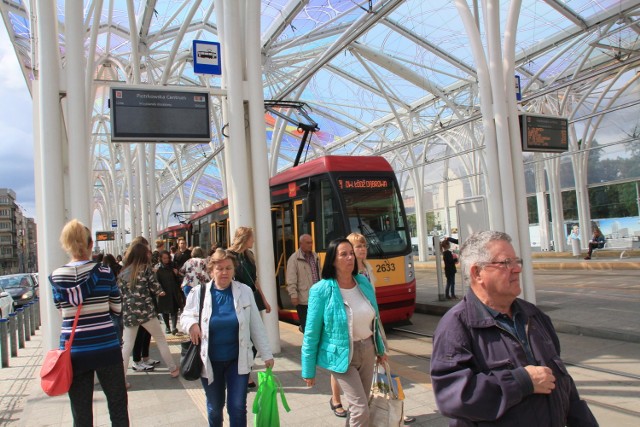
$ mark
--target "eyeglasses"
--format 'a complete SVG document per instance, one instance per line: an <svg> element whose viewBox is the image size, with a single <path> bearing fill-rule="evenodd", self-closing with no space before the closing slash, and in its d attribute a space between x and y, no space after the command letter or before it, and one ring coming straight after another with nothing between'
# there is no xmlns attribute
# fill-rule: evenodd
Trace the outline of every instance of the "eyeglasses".
<svg viewBox="0 0 640 427"><path fill-rule="evenodd" d="M355 249L359 249L363 248L368 249L369 245L367 244L359 244L354 246Z"/></svg>
<svg viewBox="0 0 640 427"><path fill-rule="evenodd" d="M489 265L493 265L500 266L504 269L512 269L516 267L520 267L521 268L523 264L523 260L520 258L515 258L513 259L506 259L502 261L496 261L479 263L479 265L483 265L484 266Z"/></svg>

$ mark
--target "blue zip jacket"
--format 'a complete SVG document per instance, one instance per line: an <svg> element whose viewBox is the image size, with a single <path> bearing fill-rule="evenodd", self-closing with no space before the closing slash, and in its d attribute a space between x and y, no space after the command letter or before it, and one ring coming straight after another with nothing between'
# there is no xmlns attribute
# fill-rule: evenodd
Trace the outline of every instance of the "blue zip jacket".
<svg viewBox="0 0 640 427"><path fill-rule="evenodd" d="M437 405L443 415L451 418L448 426L559 427L597 427L598 423L584 400L581 400L573 380L560 357L560 343L549 317L532 304L520 299L515 302L525 317L527 335L532 352L537 361L537 365L550 367L556 379L555 388L549 395L533 393L534 388L530 378L524 367L529 364L522 345L511 333L502 328L484 307L471 288L462 301L447 312L440 321L435 331L431 367L431 377Z"/></svg>
<svg viewBox="0 0 640 427"><path fill-rule="evenodd" d="M351 340L350 335L351 329L347 312L337 281L333 279L323 279L312 286L309 293L309 300L308 311L301 353L302 371L302 377L308 379L316 377L316 366L340 373L346 372L351 358ZM373 287L366 277L359 274L354 277L358 287L375 311L374 328L374 335L377 355L385 354L385 346L380 331L379 312Z"/></svg>

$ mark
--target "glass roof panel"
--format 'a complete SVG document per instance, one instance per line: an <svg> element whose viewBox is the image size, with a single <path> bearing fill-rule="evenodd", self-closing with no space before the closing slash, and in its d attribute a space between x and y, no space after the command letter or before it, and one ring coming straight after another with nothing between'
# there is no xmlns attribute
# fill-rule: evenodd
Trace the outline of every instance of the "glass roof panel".
<svg viewBox="0 0 640 427"><path fill-rule="evenodd" d="M472 142L483 140L473 125L448 128L480 112L475 60L471 51L471 44L454 1L448 0L406 0L399 3L387 16L376 15L389 0L374 0L369 14L369 2L360 0L262 0L263 78L265 99L281 98L305 102L310 115L321 130L312 135L308 157L326 153L368 154L383 149L393 164L405 169L410 158L438 155L444 141L456 141L458 147L470 147ZM522 79L526 97L535 97L522 107L534 111L559 108L557 97L562 91L541 95L535 94L550 84L568 84L574 79L578 82L572 87L578 100L595 83L582 75L626 63L636 72L640 43L637 26L640 4L622 0L560 0L552 7L550 0L522 0L516 39L517 73ZM139 44L140 78L143 83L219 87L221 77L194 75L191 56L192 39L217 41L215 2L200 2L182 40L177 37L195 2L183 0L132 1L136 25L149 18L147 37ZM133 81L128 0L103 1L98 24L92 22L97 2L84 1L84 22L90 25L84 39L86 48L93 28L103 28L97 35L94 60L101 65L93 72L98 88L92 107L93 150L103 157L101 169L111 152L116 152L113 167L122 171L124 147L136 155L132 146L108 146L110 127L104 80L122 82ZM184 179L186 191L198 182L193 202L209 202L223 194L221 173L215 160L203 165L201 161L222 143L220 134L224 124L219 99L212 99L212 145L180 145L156 144L156 167L161 194L166 194ZM31 64L38 52L31 52L33 33L25 0L7 0L0 4L29 86L32 82ZM293 125L288 125L281 141L274 141L274 127L279 121L267 114L265 118L271 161L279 169L290 166L302 136ZM65 53L65 0L56 0L61 54ZM500 1L500 21L504 29L510 1ZM478 2L481 39L485 45L483 2ZM580 108L600 108L594 92ZM175 207L183 202L173 195L165 204ZM349 43L336 49L336 42L353 35ZM377 21L374 25L358 28L357 23ZM294 112L289 115L295 120L307 120ZM169 55L178 42L175 59ZM403 144L412 137L417 141L412 145ZM473 14L473 1L465 2ZM203 178L195 168L204 167ZM469 137L469 132L476 132L475 139ZM530 86L533 75L538 79Z"/></svg>

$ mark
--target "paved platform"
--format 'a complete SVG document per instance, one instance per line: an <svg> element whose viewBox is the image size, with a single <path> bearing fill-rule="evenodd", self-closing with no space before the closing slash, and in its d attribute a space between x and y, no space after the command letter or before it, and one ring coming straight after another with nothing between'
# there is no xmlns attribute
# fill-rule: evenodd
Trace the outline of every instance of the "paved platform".
<svg viewBox="0 0 640 427"><path fill-rule="evenodd" d="M639 398L640 394L640 344L627 341L613 340L583 335L560 333L563 350L563 358L576 364L570 370L583 397L589 400L592 409L603 426L640 426ZM37 331L24 349L20 349L18 357L10 359L11 367L0 369L0 426L71 426L72 420L67 396L48 397L39 388L38 374L43 355L41 331ZM161 364L155 373L132 373L128 376L133 388L129 392L129 414L133 426L170 426L175 425L206 426L205 398L200 383L171 378ZM287 413L280 409L281 426L343 426L345 421L334 416L329 409L329 374L319 369L315 388L307 388L300 377L300 348L302 337L295 326L280 322L280 331L282 350L276 357L275 371L285 388L285 392L292 411ZM391 348L390 361L393 370L401 377L406 397L405 412L418 418L413 426L445 426L449 423L437 410L428 375L428 358L430 354L430 339L388 334ZM418 286L418 305L448 308L454 302L437 300L437 289L433 286ZM438 316L416 314L407 328L426 335L431 334L439 320ZM110 426L104 396L97 385L94 397L94 422L96 426ZM605 371L626 372L636 379L622 381L617 377L598 376L591 371L580 368L580 364L590 364ZM575 269L587 261L558 258L554 261L543 260L554 266L573 263ZM172 353L178 358L181 338L171 337L169 341ZM637 313L620 313L622 322L638 322ZM608 328L607 319L593 319L594 327ZM580 307L574 307L573 317L580 320ZM150 356L160 359L153 343ZM427 264L417 263L418 270L431 268ZM249 411L255 394L250 392L248 405ZM549 313L555 323L554 315L557 311ZM637 259L624 262L640 263ZM563 313L571 319L572 313ZM264 367L258 364L256 370ZM634 268L632 263L626 268ZM618 261L611 259L610 264Z"/></svg>

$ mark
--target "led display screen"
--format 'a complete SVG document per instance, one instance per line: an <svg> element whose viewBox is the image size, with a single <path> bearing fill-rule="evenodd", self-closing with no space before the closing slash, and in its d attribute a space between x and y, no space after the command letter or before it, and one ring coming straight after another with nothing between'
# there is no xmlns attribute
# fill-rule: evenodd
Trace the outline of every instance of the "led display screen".
<svg viewBox="0 0 640 427"><path fill-rule="evenodd" d="M211 138L209 107L209 94L205 92L198 92L155 90L145 90L121 88L111 88L111 97L110 101L111 115L112 142L193 142L198 143L209 142Z"/></svg>

